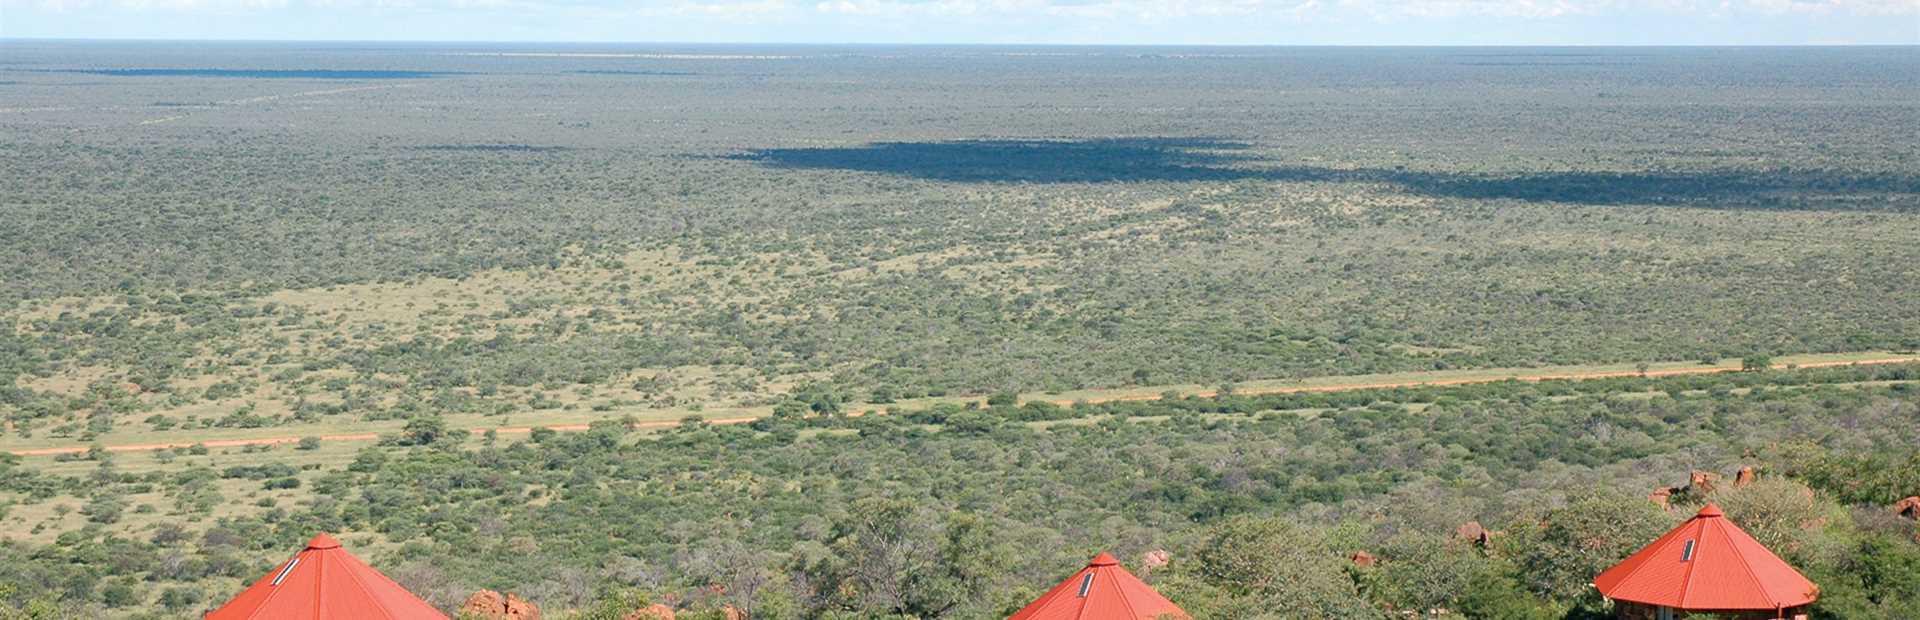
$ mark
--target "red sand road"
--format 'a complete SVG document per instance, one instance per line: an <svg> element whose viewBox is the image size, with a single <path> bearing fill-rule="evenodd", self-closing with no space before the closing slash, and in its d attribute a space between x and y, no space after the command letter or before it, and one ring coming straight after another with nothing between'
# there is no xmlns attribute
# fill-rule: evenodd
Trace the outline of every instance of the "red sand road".
<svg viewBox="0 0 1920 620"><path fill-rule="evenodd" d="M1461 385L1515 380L1533 382L1553 380L1613 378L1643 376L1639 371L1610 371L1604 372L1521 375L1408 382L1287 387L1243 390L1237 393L1250 395L1345 391ZM109 452L131 452L190 447L194 445L216 448L298 443L301 437L271 437L265 438L230 439L188 443L121 444L103 447ZM1877 365L1920 362L1920 355L1855 361L1818 362L1797 364L1800 369L1862 365ZM1739 368L1719 367L1700 367L1654 370L1643 373L1649 377L1708 374L1739 372ZM11 451L16 456L45 456L88 452L89 447L62 447ZM375 433L320 435L321 441L376 441L380 436ZM1157 394L1131 395L1086 399L1090 403L1156 400L1162 397ZM498 434L529 434L533 427L480 427L467 430L476 434L492 431ZM706 420L709 424L742 424L757 420L757 415ZM564 424L543 427L558 432L576 432L588 430L588 424ZM676 421L653 421L633 424L634 429L673 427L681 423ZM1193 393L1202 398L1216 396L1215 391ZM1062 406L1070 406L1079 400L1051 401ZM1776 369L1785 369L1785 364L1775 364Z"/></svg>
<svg viewBox="0 0 1920 620"><path fill-rule="evenodd" d="M1517 374L1504 377L1481 377L1424 381L1363 384L1345 384L1236 390L1238 394L1252 395L1350 391L1418 387L1431 387L1491 383L1513 380L1531 382L1558 380L1593 379L1631 377L1653 377L1741 372L1740 368L1724 367L1703 367L1654 370L1645 372L1625 371L1523 375ZM1878 365L1920 362L1920 355L1855 361L1815 362L1792 365L1798 369L1804 369L1861 365ZM1085 400L1090 403L1160 400L1160 394L1136 394ZM1193 397L1209 398L1218 395L1215 391L1192 392ZM1060 406L1069 406L1080 401L1068 400L1050 401ZM1775 364L1773 369L1787 369L1787 364Z"/></svg>

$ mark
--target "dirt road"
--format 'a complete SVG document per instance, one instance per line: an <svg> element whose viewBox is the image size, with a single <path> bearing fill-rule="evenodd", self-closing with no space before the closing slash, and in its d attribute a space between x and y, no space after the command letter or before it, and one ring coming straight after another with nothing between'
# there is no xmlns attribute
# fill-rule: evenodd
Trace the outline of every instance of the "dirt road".
<svg viewBox="0 0 1920 620"><path fill-rule="evenodd" d="M1740 368L1722 367L1701 367L1654 370L1645 372L1625 371L1543 374L1515 374L1511 376L1382 383L1239 389L1235 393L1247 395L1332 392L1413 387L1430 387L1493 383L1511 380L1534 382L1554 380L1577 380L1644 376L1649 377L1714 374L1740 372ZM1859 365L1881 365L1920 362L1920 355L1853 361L1797 363L1792 368L1805 369ZM1085 400L1091 403L1157 400L1162 397L1157 394L1139 394ZM1192 392L1192 395L1204 398L1216 396L1216 391ZM1072 400L1055 400L1054 404L1069 406L1076 402ZM1776 364L1772 367L1777 370L1788 369L1788 364Z"/></svg>
<svg viewBox="0 0 1920 620"><path fill-rule="evenodd" d="M1600 372L1544 374L1516 374L1508 376L1383 383L1361 383L1269 388L1250 388L1237 391L1248 395L1325 392L1461 385L1515 380L1533 382L1556 380L1592 379L1643 376L1637 370ZM208 448L238 447L297 443L301 437L276 437L212 440L192 443L159 443L111 445L103 448L111 452L133 452L180 448L202 445ZM1802 363L1794 366L1803 369L1860 365L1879 365L1920 362L1920 355L1852 361ZM1699 367L1655 370L1643 374L1649 377L1712 374L1738 372L1739 368L1719 367ZM12 450L19 456L47 456L88 452L89 446ZM319 435L322 442L375 441L380 437L375 433ZM1157 400L1159 394L1136 394L1085 399L1091 403ZM476 435L491 431L501 435L529 434L534 427L480 427L467 429ZM633 424L634 429L663 428L679 425L678 421L651 421ZM739 424L752 422L756 416L707 419L710 424ZM562 424L543 427L560 432L576 432L588 430L588 424ZM1056 400L1051 402L1063 406L1075 404L1075 400ZM1213 397L1217 392L1206 391L1193 394L1200 397ZM1788 365L1776 364L1775 369L1785 369Z"/></svg>

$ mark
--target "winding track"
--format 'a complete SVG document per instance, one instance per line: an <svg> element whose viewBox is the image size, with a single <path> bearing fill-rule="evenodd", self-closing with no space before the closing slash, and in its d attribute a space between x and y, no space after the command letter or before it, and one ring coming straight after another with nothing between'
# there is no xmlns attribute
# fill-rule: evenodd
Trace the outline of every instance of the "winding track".
<svg viewBox="0 0 1920 620"><path fill-rule="evenodd" d="M1237 392L1248 395L1354 391L1360 390L1463 385L1517 380L1530 382L1646 376L1650 377L1713 374L1739 372L1739 368L1719 367L1701 367L1653 370L1643 373L1636 371L1611 371L1576 373L1560 373L1383 383L1365 383L1247 389ZM297 443L301 437L277 437L213 440L191 443L156 443L103 446L108 452L132 452L182 448L200 445L210 448L238 447ZM1920 362L1920 355L1865 360L1803 363L1793 366L1803 369L1857 365L1878 365ZM1157 394L1131 394L1087 399L1048 401L1061 406L1070 406L1076 402L1102 403L1155 400L1162 397ZM13 454L21 456L48 456L88 452L89 446L13 450ZM323 442L378 441L378 433L319 435ZM479 427L466 430L476 434L491 431L499 435L530 434L534 427L517 426L513 427ZM758 420L759 415L705 420L711 424L742 424ZM650 421L632 424L633 429L666 428L678 425L679 421ZM557 432L578 432L588 430L588 424L561 424L543 427ZM1211 390L1191 394L1203 398L1218 395ZM1774 369L1786 369L1787 364L1775 364Z"/></svg>

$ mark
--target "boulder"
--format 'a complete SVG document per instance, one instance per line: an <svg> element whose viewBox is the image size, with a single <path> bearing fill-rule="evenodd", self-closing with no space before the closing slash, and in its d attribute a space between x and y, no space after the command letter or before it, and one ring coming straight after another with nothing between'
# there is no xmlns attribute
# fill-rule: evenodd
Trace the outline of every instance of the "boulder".
<svg viewBox="0 0 1920 620"><path fill-rule="evenodd" d="M656 603L623 616L621 620L674 620L675 612L673 608L663 604Z"/></svg>
<svg viewBox="0 0 1920 620"><path fill-rule="evenodd" d="M461 613L470 613L484 617L493 610L504 608L504 597L501 593L490 590L480 590L470 596L461 609Z"/></svg>
<svg viewBox="0 0 1920 620"><path fill-rule="evenodd" d="M1735 488L1745 487L1753 483L1757 478L1754 468L1750 466L1746 466L1741 468L1737 473L1733 484Z"/></svg>
<svg viewBox="0 0 1920 620"><path fill-rule="evenodd" d="M1171 556L1167 550L1157 549L1146 552L1142 554L1140 564L1142 568L1142 572L1150 572L1151 570L1167 566L1170 562Z"/></svg>
<svg viewBox="0 0 1920 620"><path fill-rule="evenodd" d="M1354 566L1365 568L1369 568L1375 566L1378 561L1376 557L1365 551L1357 551L1350 555L1350 559Z"/></svg>
<svg viewBox="0 0 1920 620"><path fill-rule="evenodd" d="M1893 509L1896 514L1906 518L1920 520L1920 496L1910 496L1899 501L1894 504Z"/></svg>
<svg viewBox="0 0 1920 620"><path fill-rule="evenodd" d="M540 620L542 617L537 606L510 593L503 594L492 590L480 590L469 597L460 610L460 615L489 620Z"/></svg>
<svg viewBox="0 0 1920 620"><path fill-rule="evenodd" d="M1713 472L1697 471L1690 472L1688 491L1694 495L1703 497L1712 493L1719 478L1719 474Z"/></svg>
<svg viewBox="0 0 1920 620"><path fill-rule="evenodd" d="M1456 528L1454 534L1456 539L1462 540L1479 547L1484 548L1491 544L1494 534L1476 521L1470 521Z"/></svg>
<svg viewBox="0 0 1920 620"><path fill-rule="evenodd" d="M1669 501L1675 490L1667 487L1660 487L1651 492L1648 496L1649 500L1657 505L1664 510L1672 510Z"/></svg>

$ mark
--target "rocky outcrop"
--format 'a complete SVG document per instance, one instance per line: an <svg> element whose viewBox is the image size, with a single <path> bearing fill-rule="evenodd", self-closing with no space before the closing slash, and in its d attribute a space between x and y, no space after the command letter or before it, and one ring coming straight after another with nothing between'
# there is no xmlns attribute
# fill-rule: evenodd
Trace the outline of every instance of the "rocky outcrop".
<svg viewBox="0 0 1920 620"><path fill-rule="evenodd" d="M1717 473L1697 470L1690 473L1687 492L1696 496L1704 496L1712 493L1720 476Z"/></svg>
<svg viewBox="0 0 1920 620"><path fill-rule="evenodd" d="M1648 499L1665 510L1671 510L1671 503L1677 496L1692 499L1703 499L1714 491L1720 475L1713 472L1696 470L1689 473L1689 480L1687 486L1657 488L1648 495ZM1750 468L1742 471L1751 477Z"/></svg>
<svg viewBox="0 0 1920 620"><path fill-rule="evenodd" d="M1153 570L1167 566L1171 560L1171 556L1168 551L1161 549L1147 551L1143 553L1140 560L1141 574L1144 575L1152 572Z"/></svg>
<svg viewBox="0 0 1920 620"><path fill-rule="evenodd" d="M1895 503L1893 507L1895 514L1910 519L1920 520L1920 496L1910 496Z"/></svg>
<svg viewBox="0 0 1920 620"><path fill-rule="evenodd" d="M1746 487L1751 484L1758 478L1755 469L1749 465L1741 468L1737 473L1733 485L1736 488Z"/></svg>
<svg viewBox="0 0 1920 620"><path fill-rule="evenodd" d="M1670 499L1675 491L1675 488L1664 487L1660 487L1651 492L1648 496L1649 500L1664 510L1671 510Z"/></svg>
<svg viewBox="0 0 1920 620"><path fill-rule="evenodd" d="M1456 539L1461 540L1480 548L1486 548L1490 545L1495 534L1476 521L1470 521L1456 528L1454 535Z"/></svg>
<svg viewBox="0 0 1920 620"><path fill-rule="evenodd" d="M1350 560L1354 566L1362 568L1370 568L1376 565L1378 561L1376 557L1365 551L1357 551L1350 555Z"/></svg>
<svg viewBox="0 0 1920 620"><path fill-rule="evenodd" d="M542 617L537 606L510 593L503 594L492 590L481 590L470 596L460 610L461 616L491 620L540 620Z"/></svg>
<svg viewBox="0 0 1920 620"><path fill-rule="evenodd" d="M663 604L657 603L622 616L622 620L674 620L675 612L673 608Z"/></svg>

